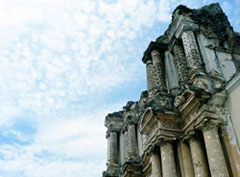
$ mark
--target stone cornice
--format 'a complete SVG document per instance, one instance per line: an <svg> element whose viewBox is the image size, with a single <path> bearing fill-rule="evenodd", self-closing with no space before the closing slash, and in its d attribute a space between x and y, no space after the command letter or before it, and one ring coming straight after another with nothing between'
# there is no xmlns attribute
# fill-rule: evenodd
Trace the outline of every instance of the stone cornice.
<svg viewBox="0 0 240 177"><path fill-rule="evenodd" d="M106 116L104 124L106 127L110 127L112 125L122 125L123 121L123 111L119 111L117 112L111 113Z"/></svg>
<svg viewBox="0 0 240 177"><path fill-rule="evenodd" d="M143 63L147 64L145 63L149 60L151 60L151 51L156 50L158 50L160 53L166 51L168 48L168 44L155 42L151 41L148 47L144 53L144 54L142 59Z"/></svg>
<svg viewBox="0 0 240 177"><path fill-rule="evenodd" d="M187 20L185 20L181 19L178 23L177 29L175 33L175 37L178 39L181 39L182 33L186 31L195 31L199 28L197 24L196 25L193 21Z"/></svg>
<svg viewBox="0 0 240 177"><path fill-rule="evenodd" d="M240 84L240 73L239 73L233 77L228 83L225 88L229 94L231 92Z"/></svg>

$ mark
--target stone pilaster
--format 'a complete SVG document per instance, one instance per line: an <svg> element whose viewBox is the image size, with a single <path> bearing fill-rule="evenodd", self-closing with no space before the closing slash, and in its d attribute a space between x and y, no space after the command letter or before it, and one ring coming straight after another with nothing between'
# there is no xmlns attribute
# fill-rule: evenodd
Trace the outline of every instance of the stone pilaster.
<svg viewBox="0 0 240 177"><path fill-rule="evenodd" d="M169 91L174 95L176 95L176 90L179 86L178 74L177 73L176 67L173 61L173 57L169 51L165 51L165 69L166 77L168 88Z"/></svg>
<svg viewBox="0 0 240 177"><path fill-rule="evenodd" d="M134 158L132 159L136 158L137 152L137 147L136 134L135 125L133 124L129 124L128 127L128 140L129 148L128 146L129 154L130 158Z"/></svg>
<svg viewBox="0 0 240 177"><path fill-rule="evenodd" d="M162 177L161 166L160 159L159 155L155 152L151 152L150 155L151 168L152 170L151 177Z"/></svg>
<svg viewBox="0 0 240 177"><path fill-rule="evenodd" d="M118 144L117 140L118 140L117 136L117 132L113 131L111 131L109 132L108 143L108 163L110 164L114 164L118 163Z"/></svg>
<svg viewBox="0 0 240 177"><path fill-rule="evenodd" d="M224 143L226 151L230 165L233 176L234 177L239 177L240 175L240 153L236 138L236 136L234 132L234 130L232 126L232 122L229 120L228 120L226 125L222 127L222 131L223 135ZM228 110L224 110L227 112L228 112ZM230 118L230 115L227 117Z"/></svg>
<svg viewBox="0 0 240 177"><path fill-rule="evenodd" d="M203 148L200 141L196 138L195 137L191 137L189 141L190 148L191 150L191 154L193 165L195 177L209 177L208 167L206 158L204 153Z"/></svg>
<svg viewBox="0 0 240 177"><path fill-rule="evenodd" d="M203 71L203 63L201 59L200 54L195 37L193 32L191 31L184 31L182 34L182 38L185 54L188 66L190 69L191 73L193 73L197 70Z"/></svg>
<svg viewBox="0 0 240 177"><path fill-rule="evenodd" d="M162 176L165 177L177 177L176 170L176 166L174 156L173 146L172 146L171 142L167 142L169 141L165 142L162 142L164 143L160 144L161 157L162 165Z"/></svg>
<svg viewBox="0 0 240 177"><path fill-rule="evenodd" d="M229 173L228 172L226 163L223 152L221 144L219 137L217 126L212 123L208 123L204 128L203 126L203 134L206 148L208 159L211 175L211 177L229 177Z"/></svg>
<svg viewBox="0 0 240 177"><path fill-rule="evenodd" d="M153 64L151 60L147 60L146 64L147 78L147 88L149 93L154 87L154 80L153 76L154 70Z"/></svg>
<svg viewBox="0 0 240 177"><path fill-rule="evenodd" d="M194 177L194 173L192 161L191 153L187 143L186 143L181 140L180 142L179 140L178 146L178 150L180 163L181 173L183 177Z"/></svg>
<svg viewBox="0 0 240 177"><path fill-rule="evenodd" d="M153 72L154 84L153 82L154 88L155 88L161 91L166 91L166 86L164 70L164 66L161 59L160 54L158 50L153 50L152 52L151 50L151 55L153 63Z"/></svg>
<svg viewBox="0 0 240 177"><path fill-rule="evenodd" d="M173 48L174 56L175 61L177 70L178 71L179 83L180 86L184 84L187 81L188 77L188 70L186 58L185 58L183 46L178 42L177 42Z"/></svg>

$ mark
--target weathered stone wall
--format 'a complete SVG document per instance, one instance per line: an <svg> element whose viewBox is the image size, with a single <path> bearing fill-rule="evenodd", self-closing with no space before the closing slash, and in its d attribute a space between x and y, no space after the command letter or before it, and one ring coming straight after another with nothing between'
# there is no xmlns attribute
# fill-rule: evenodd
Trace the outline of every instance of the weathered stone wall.
<svg viewBox="0 0 240 177"><path fill-rule="evenodd" d="M143 92L138 102L128 102L121 111L106 116L105 125L108 129L107 133L108 145L108 156L107 171L103 172L103 177L175 177L179 176L190 177L240 177L240 153L239 149L240 135L239 107L240 91L240 76L239 72L240 60L240 35L233 30L219 4L212 4L199 9L190 9L184 6L177 7L173 14L172 22L164 34L150 43L143 56L142 60L146 64L147 76L147 91Z"/></svg>

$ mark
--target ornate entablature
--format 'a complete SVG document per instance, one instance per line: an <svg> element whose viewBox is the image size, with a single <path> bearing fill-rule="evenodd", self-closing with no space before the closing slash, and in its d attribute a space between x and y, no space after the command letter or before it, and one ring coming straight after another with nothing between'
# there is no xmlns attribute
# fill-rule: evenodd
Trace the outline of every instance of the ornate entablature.
<svg viewBox="0 0 240 177"><path fill-rule="evenodd" d="M240 137L234 131L232 123L234 114L231 115L232 105L229 95L234 94L240 79L239 75L240 57L240 34L234 31L219 4L212 4L199 9L190 9L184 6L178 6L173 13L172 22L164 34L150 43L143 56L142 61L146 64L147 76L147 90L142 93L138 102L129 101L122 111L107 115L105 125L108 129L107 133L108 145L108 167L102 176L121 177L175 177L179 176L190 177L198 176L205 177L240 177L240 153L237 141Z"/></svg>

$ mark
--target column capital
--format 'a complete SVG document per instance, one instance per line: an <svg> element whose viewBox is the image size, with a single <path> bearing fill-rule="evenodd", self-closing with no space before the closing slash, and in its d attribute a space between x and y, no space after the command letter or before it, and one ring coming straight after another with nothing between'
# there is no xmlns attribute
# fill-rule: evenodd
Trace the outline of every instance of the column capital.
<svg viewBox="0 0 240 177"><path fill-rule="evenodd" d="M193 129L190 130L189 129L185 135L184 134L183 141L190 141L191 138L192 140L192 138L197 136L196 131Z"/></svg>
<svg viewBox="0 0 240 177"><path fill-rule="evenodd" d="M160 51L158 52L164 51L168 49L168 44L155 42L151 41L148 47L144 53L144 55L142 59L143 63L147 64L146 63L148 59L149 61L149 56L151 60L151 52L155 50Z"/></svg>
<svg viewBox="0 0 240 177"><path fill-rule="evenodd" d="M162 135L158 135L157 139L156 140L156 145L159 146L160 146L165 143L168 142L172 143L172 142L176 140L176 137L170 137Z"/></svg>
<svg viewBox="0 0 240 177"><path fill-rule="evenodd" d="M218 125L221 123L214 121L210 121L212 120L205 122L202 127L202 131L204 132L205 131L215 129L219 129L217 128L221 125Z"/></svg>
<svg viewBox="0 0 240 177"><path fill-rule="evenodd" d="M157 49L153 49L151 52L151 56L155 55L159 55L160 53L161 52Z"/></svg>
<svg viewBox="0 0 240 177"><path fill-rule="evenodd" d="M221 118L217 117L219 115L213 114L212 115L210 114L208 115L211 115L209 116L207 115L209 114L206 114L205 116L199 117L199 121L197 123L196 121L196 126L194 126L198 129L203 131L212 129L217 128L224 123L224 120ZM211 117L210 116L214 116L216 117Z"/></svg>
<svg viewBox="0 0 240 177"><path fill-rule="evenodd" d="M147 148L145 152L147 156L148 155L155 154L157 153L156 150L156 146L154 144L150 144Z"/></svg>
<svg viewBox="0 0 240 177"><path fill-rule="evenodd" d="M149 55L144 57L145 59L144 58L145 61L146 66L147 65L152 64L152 59Z"/></svg>
<svg viewBox="0 0 240 177"><path fill-rule="evenodd" d="M162 65L162 61L160 60L162 60L161 56L160 51L155 49L156 50L152 50L151 52L151 56L153 63L154 66L159 64Z"/></svg>

